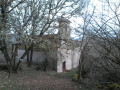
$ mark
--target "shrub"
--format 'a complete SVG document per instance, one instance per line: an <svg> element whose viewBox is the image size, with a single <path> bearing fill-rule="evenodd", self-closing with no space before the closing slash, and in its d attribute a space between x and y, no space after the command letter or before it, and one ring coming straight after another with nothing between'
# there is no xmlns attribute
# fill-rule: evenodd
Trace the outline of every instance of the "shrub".
<svg viewBox="0 0 120 90"><path fill-rule="evenodd" d="M112 84L107 87L107 90L120 90L120 84L116 83Z"/></svg>
<svg viewBox="0 0 120 90"><path fill-rule="evenodd" d="M72 79L73 81L77 81L78 79L78 74L74 74Z"/></svg>

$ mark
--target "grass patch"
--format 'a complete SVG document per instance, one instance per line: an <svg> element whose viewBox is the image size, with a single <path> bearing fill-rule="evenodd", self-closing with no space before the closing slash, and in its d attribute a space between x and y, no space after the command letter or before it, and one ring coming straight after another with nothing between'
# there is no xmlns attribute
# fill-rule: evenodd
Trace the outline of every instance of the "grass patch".
<svg viewBox="0 0 120 90"><path fill-rule="evenodd" d="M58 73L57 72L56 77L61 78L65 78L72 79L74 74L78 73L77 72L77 68L75 68L69 71L67 71L63 73L64 72L60 73Z"/></svg>
<svg viewBox="0 0 120 90"><path fill-rule="evenodd" d="M8 73L4 71L0 71L0 90L26 90L26 87L22 85L20 85L16 82L13 81L15 80L8 79Z"/></svg>
<svg viewBox="0 0 120 90"><path fill-rule="evenodd" d="M5 81L0 81L0 90L25 90L26 87L21 85L21 86L16 83L12 81L7 80Z"/></svg>

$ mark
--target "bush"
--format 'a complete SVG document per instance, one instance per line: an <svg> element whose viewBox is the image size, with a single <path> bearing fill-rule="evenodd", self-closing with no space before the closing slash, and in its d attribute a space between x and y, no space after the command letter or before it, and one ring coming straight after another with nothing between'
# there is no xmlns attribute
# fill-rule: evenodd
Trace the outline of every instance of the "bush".
<svg viewBox="0 0 120 90"><path fill-rule="evenodd" d="M120 84L116 83L109 85L106 90L120 90Z"/></svg>
<svg viewBox="0 0 120 90"><path fill-rule="evenodd" d="M73 81L77 81L78 79L78 74L74 74L72 79Z"/></svg>
<svg viewBox="0 0 120 90"><path fill-rule="evenodd" d="M95 86L96 88L101 89L104 87L100 84L99 84Z"/></svg>

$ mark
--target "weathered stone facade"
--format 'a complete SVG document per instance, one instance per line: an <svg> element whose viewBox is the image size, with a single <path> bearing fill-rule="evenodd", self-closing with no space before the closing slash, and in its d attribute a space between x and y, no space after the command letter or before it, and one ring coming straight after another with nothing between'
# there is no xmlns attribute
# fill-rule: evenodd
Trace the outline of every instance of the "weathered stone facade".
<svg viewBox="0 0 120 90"><path fill-rule="evenodd" d="M78 47L74 47L74 46L71 41L72 41L70 38L70 27L69 29L70 22L69 20L62 18L63 19L59 20L59 30L60 42L60 46L57 51L57 72L63 72L67 70L71 70L73 68L77 67L79 62L80 54L80 48Z"/></svg>

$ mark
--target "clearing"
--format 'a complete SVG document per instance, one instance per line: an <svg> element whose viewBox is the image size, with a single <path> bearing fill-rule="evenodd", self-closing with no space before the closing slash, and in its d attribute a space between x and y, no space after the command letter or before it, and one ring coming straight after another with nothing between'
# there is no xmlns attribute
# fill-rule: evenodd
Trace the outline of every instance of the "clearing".
<svg viewBox="0 0 120 90"><path fill-rule="evenodd" d="M72 81L71 77L73 74L74 73L70 73L70 75L66 76L68 74L66 73L57 74L55 71L49 71L45 72L41 71L36 71L36 70L32 68L29 68L23 71L18 72L18 74L11 74L11 76L9 80L8 77L8 73L4 71L0 71L0 90L79 90L79 89L75 82Z"/></svg>

